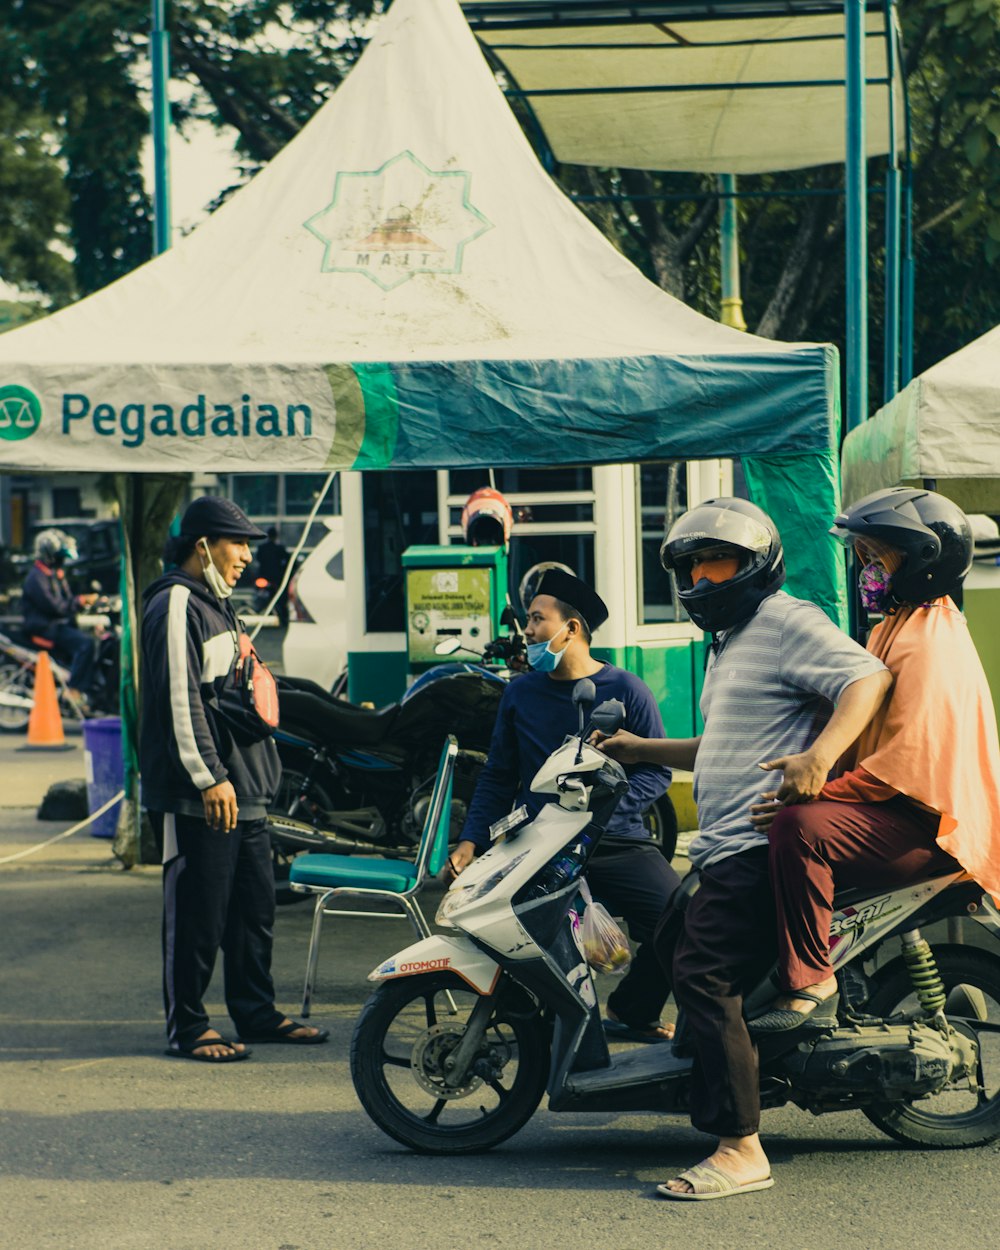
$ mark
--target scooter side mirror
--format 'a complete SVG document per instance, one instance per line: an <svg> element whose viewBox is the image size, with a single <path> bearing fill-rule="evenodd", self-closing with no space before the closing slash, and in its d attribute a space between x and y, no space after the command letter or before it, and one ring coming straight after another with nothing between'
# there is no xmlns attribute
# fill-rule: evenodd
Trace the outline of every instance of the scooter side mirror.
<svg viewBox="0 0 1000 1250"><path fill-rule="evenodd" d="M596 698L596 688L592 680L588 678L582 678L577 681L574 686L572 692L572 699L574 706L579 707L582 703L592 704Z"/></svg>
<svg viewBox="0 0 1000 1250"><path fill-rule="evenodd" d="M442 656L452 655L461 648L461 642L456 636L447 636L434 645L434 654Z"/></svg>
<svg viewBox="0 0 1000 1250"><path fill-rule="evenodd" d="M610 736L623 726L627 717L627 712L623 703L619 700L612 699L604 702L594 709L591 715L591 725L603 735Z"/></svg>

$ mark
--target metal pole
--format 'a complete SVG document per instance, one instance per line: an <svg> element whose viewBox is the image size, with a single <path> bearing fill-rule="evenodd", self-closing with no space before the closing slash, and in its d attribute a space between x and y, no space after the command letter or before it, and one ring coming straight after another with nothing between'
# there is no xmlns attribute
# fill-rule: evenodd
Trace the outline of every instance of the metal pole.
<svg viewBox="0 0 1000 1250"><path fill-rule="evenodd" d="M889 146L885 201L885 284L883 381L883 402L887 402L898 392L899 385L900 268L901 175L899 153L899 120L896 110L896 79L902 70L897 53L898 46L896 17L892 0L885 3L887 73L889 82L887 94L889 115Z"/></svg>
<svg viewBox="0 0 1000 1250"><path fill-rule="evenodd" d="M151 121L154 161L154 254L159 255L170 248L171 232L169 144L170 121L168 92L169 72L169 37L165 27L165 0L151 0L151 22L150 51L152 75L152 114Z"/></svg>
<svg viewBox="0 0 1000 1250"><path fill-rule="evenodd" d="M900 231L901 171L896 167L889 167L886 176L885 220L885 285L883 402L887 402L899 391L900 263Z"/></svg>
<svg viewBox="0 0 1000 1250"><path fill-rule="evenodd" d="M720 278L721 286L720 323L742 331L748 329L744 318L740 287L738 232L738 205L735 196L737 179L731 174L723 174L718 177L720 196Z"/></svg>
<svg viewBox="0 0 1000 1250"><path fill-rule="evenodd" d="M901 385L906 386L913 377L915 263L913 247L912 212L913 198L912 165L908 156L903 173L903 261L902 265L901 364Z"/></svg>
<svg viewBox="0 0 1000 1250"><path fill-rule="evenodd" d="M846 284L847 288L846 385L846 425L848 432L860 425L868 416L867 376L868 370L867 316L867 255L865 89L865 0L845 0L846 117Z"/></svg>

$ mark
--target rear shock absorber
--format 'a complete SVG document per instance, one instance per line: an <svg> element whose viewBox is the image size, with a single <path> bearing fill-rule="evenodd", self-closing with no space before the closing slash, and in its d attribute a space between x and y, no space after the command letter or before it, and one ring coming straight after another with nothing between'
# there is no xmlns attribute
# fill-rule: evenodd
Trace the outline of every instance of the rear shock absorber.
<svg viewBox="0 0 1000 1250"><path fill-rule="evenodd" d="M903 958L920 1005L930 1015L934 1015L941 1011L946 1001L946 992L931 948L917 928L902 934Z"/></svg>

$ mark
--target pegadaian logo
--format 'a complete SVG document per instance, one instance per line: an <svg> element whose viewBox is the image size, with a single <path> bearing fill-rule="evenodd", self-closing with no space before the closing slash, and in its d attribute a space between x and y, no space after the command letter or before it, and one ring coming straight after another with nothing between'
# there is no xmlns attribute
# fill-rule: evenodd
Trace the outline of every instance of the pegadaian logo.
<svg viewBox="0 0 1000 1250"><path fill-rule="evenodd" d="M37 396L28 388L18 385L0 386L0 438L9 441L18 441L28 438L37 430L42 418L42 405Z"/></svg>
<svg viewBox="0 0 1000 1250"><path fill-rule="evenodd" d="M471 173L457 169L431 170L409 151L403 151L373 171L338 171L331 203L304 222L305 228L324 244L322 272L363 274L385 290L391 290L418 274L457 274L462 271L465 246L493 227L491 222L470 202Z"/></svg>

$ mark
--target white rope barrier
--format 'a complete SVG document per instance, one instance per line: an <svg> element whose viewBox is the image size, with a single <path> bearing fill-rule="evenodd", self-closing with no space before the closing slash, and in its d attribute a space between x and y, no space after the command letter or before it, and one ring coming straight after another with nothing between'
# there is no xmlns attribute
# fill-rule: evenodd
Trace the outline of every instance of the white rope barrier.
<svg viewBox="0 0 1000 1250"><path fill-rule="evenodd" d="M86 819L73 826L69 829L50 838L43 842L11 855L0 858L0 865L14 861L35 853L54 843L69 837L87 827L121 801L125 795L124 789L122 789Z"/></svg>

